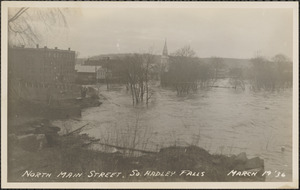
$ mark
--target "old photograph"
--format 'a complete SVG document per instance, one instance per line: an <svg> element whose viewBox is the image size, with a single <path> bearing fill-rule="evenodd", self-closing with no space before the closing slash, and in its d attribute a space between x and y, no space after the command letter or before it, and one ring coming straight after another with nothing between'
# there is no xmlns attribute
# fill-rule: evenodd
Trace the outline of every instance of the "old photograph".
<svg viewBox="0 0 300 190"><path fill-rule="evenodd" d="M6 187L48 187L50 182L58 187L89 187L99 183L103 187L151 187L165 188L169 185L174 188L200 187L238 187L259 188L269 187L298 188L298 4L293 2L276 3L188 2L21 2L2 2L1 43L2 47L1 74L1 120L2 140L1 144L2 178ZM126 182L123 186L117 182Z"/></svg>

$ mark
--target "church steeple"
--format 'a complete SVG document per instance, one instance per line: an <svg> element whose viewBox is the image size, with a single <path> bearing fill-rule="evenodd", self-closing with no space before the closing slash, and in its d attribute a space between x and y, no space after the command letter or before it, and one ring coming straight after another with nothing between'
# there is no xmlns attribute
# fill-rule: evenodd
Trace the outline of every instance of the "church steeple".
<svg viewBox="0 0 300 190"><path fill-rule="evenodd" d="M165 42L164 47L162 52L161 61L161 72L168 72L169 70L169 59L167 45L167 41L165 38Z"/></svg>
<svg viewBox="0 0 300 190"><path fill-rule="evenodd" d="M167 56L168 56L167 42L165 38L165 44L163 50L162 55Z"/></svg>

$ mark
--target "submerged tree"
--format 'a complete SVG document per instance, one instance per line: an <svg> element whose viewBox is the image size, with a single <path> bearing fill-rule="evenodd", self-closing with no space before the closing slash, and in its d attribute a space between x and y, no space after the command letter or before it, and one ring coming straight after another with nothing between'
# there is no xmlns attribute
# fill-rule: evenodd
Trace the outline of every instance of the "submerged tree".
<svg viewBox="0 0 300 190"><path fill-rule="evenodd" d="M222 58L218 57L212 57L211 60L211 65L214 71L214 76L215 80L219 79L221 77L220 75L220 71L226 67L224 63L224 60Z"/></svg>
<svg viewBox="0 0 300 190"><path fill-rule="evenodd" d="M171 64L169 74L169 78L170 82L172 85L176 90L178 95L184 94L188 94L191 91L196 91L197 88L198 74L199 69L198 60L195 58L181 56L177 57L176 56L171 58Z"/></svg>
<svg viewBox="0 0 300 190"><path fill-rule="evenodd" d="M261 56L257 57L251 59L252 64L251 73L251 80L252 88L255 90L262 90L260 89L275 91L273 90L289 87L292 85L292 64L285 56L281 55L277 55L271 60L269 60Z"/></svg>
<svg viewBox="0 0 300 190"><path fill-rule="evenodd" d="M212 83L214 79L214 71L212 67L209 64L200 62L198 66L198 83L200 86L200 88L206 88L212 85Z"/></svg>
<svg viewBox="0 0 300 190"><path fill-rule="evenodd" d="M233 84L233 86L235 89L240 88L244 90L245 90L244 76L243 72L244 73L242 68L238 67L232 67L234 68L230 68L229 73L230 80L229 81L232 86Z"/></svg>
<svg viewBox="0 0 300 190"><path fill-rule="evenodd" d="M198 73L199 69L198 60L195 56L195 52L190 46L186 46L174 52L170 58L170 69L168 73L167 72L168 78L168 79L167 83L172 86L176 89L178 95L184 94L188 94L191 91L196 91L197 87Z"/></svg>
<svg viewBox="0 0 300 190"><path fill-rule="evenodd" d="M272 59L273 63L274 62L276 69L275 71L276 75L276 79L275 77L276 82L280 88L292 87L293 73L293 66L291 61L285 55L281 54L276 54Z"/></svg>
<svg viewBox="0 0 300 190"><path fill-rule="evenodd" d="M252 88L255 90L265 89L269 90L273 90L275 89L274 70L271 66L272 66L270 61L265 58L261 56L259 56L251 59L252 65L252 71L251 76Z"/></svg>
<svg viewBox="0 0 300 190"><path fill-rule="evenodd" d="M196 92L200 83L200 88L207 87L212 78L212 71L211 67L207 64L201 62L199 58L195 57L195 52L190 46L186 46L174 52L170 58L170 70L166 74L165 78L167 85L176 89L178 95L188 94L191 92Z"/></svg>
<svg viewBox="0 0 300 190"><path fill-rule="evenodd" d="M150 99L152 94L151 93L149 88L149 84L151 73L152 66L154 62L154 55L152 54L146 53L144 54L135 54L127 56L123 61L124 63L124 67L125 79L127 83L127 89L130 89L130 93L131 91L133 105L140 104L138 103L144 102L148 105Z"/></svg>

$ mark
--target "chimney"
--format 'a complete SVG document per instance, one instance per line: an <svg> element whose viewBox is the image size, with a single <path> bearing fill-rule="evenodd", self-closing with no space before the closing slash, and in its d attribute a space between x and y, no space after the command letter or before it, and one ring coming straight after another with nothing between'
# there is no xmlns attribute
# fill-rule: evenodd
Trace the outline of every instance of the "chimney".
<svg viewBox="0 0 300 190"><path fill-rule="evenodd" d="M45 49L47 49L47 46L44 46Z"/></svg>
<svg viewBox="0 0 300 190"><path fill-rule="evenodd" d="M57 50L57 47L54 48Z"/></svg>
<svg viewBox="0 0 300 190"><path fill-rule="evenodd" d="M36 44L36 48L39 48L39 44Z"/></svg>
<svg viewBox="0 0 300 190"><path fill-rule="evenodd" d="M22 48L26 47L24 46L26 45L21 45Z"/></svg>
<svg viewBox="0 0 300 190"><path fill-rule="evenodd" d="M68 48L68 51L72 50L70 49L72 48Z"/></svg>

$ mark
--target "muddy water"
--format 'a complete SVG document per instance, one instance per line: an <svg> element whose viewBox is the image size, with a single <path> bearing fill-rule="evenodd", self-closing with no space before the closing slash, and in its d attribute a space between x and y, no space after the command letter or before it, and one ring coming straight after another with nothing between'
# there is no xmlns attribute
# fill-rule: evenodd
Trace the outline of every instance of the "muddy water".
<svg viewBox="0 0 300 190"><path fill-rule="evenodd" d="M265 169L272 171L272 175L267 178L268 181L290 181L292 174L292 91L290 89L282 92L253 92L247 89L246 91L236 90L229 88L214 88L186 96L182 97L178 97L174 91L163 89L157 86L153 86L154 91L149 104L148 109L144 104L133 108L130 95L122 86L112 88L110 91L106 91L106 86L104 85L99 88L104 97L101 107L89 108L83 111L82 116L78 121L71 120L65 121L56 121L57 125L69 130L68 127L79 127L89 122L89 126L83 132L97 138L100 138L102 142L116 145L149 150L156 150L162 147L173 145L197 145L207 149L210 153L231 155L246 152L249 158L259 156L265 160ZM286 177L274 177L275 171L284 172ZM221 81L221 86L228 86L226 81Z"/></svg>

